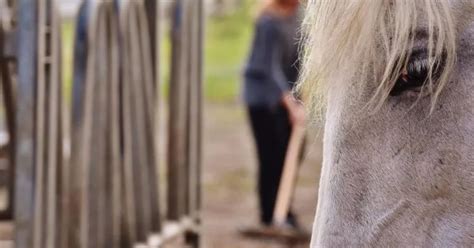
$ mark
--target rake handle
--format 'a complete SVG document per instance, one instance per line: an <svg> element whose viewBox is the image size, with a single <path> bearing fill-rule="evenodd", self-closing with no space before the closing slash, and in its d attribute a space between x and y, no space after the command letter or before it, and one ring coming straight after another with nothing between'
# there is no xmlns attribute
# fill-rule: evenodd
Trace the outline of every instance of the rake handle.
<svg viewBox="0 0 474 248"><path fill-rule="evenodd" d="M276 223L284 223L286 220L289 211L294 190L296 182L298 168L300 155L305 134L305 128L301 125L295 125L292 131L286 155L278 192L273 217L273 221Z"/></svg>

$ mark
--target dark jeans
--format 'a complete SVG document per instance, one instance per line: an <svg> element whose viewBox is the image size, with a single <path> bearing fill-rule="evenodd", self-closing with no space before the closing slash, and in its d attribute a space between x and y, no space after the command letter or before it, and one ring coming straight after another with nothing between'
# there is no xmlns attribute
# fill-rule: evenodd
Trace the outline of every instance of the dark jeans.
<svg viewBox="0 0 474 248"><path fill-rule="evenodd" d="M292 128L290 123L287 110L282 106L272 109L264 107L255 107L249 106L248 111L258 154L259 165L258 176L258 191L260 210L260 216L262 224L270 224L272 221L273 213L286 153Z"/></svg>

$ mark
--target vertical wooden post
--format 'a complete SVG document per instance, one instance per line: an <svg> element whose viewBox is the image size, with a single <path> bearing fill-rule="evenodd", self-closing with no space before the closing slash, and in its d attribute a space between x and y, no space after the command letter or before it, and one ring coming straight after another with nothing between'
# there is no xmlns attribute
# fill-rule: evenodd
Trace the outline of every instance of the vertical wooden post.
<svg viewBox="0 0 474 248"><path fill-rule="evenodd" d="M121 62L122 72L120 84L121 90L121 96L120 96L122 107L121 112L122 124L121 133L123 141L122 155L123 165L123 180L125 201L124 208L125 208L124 225L126 234L126 238L123 243L128 246L132 245L137 239L137 220L136 216L137 208L137 196L135 195L134 188L135 183L134 172L133 154L132 149L133 149L132 120L132 111L131 102L132 92L130 83L132 79L132 74L130 70L130 65L122 58L125 56L124 51L126 51L128 44L127 29L128 18L123 15L124 11L122 8L120 11L120 36L123 40L121 44Z"/></svg>
<svg viewBox="0 0 474 248"><path fill-rule="evenodd" d="M186 210L186 202L187 190L186 183L187 149L186 145L187 125L187 116L186 112L187 104L187 82L186 78L187 68L186 45L185 41L187 41L186 28L189 1L185 0L177 0L174 6L172 34L172 61L170 85L169 137L168 160L168 218L172 220L178 220L182 217Z"/></svg>
<svg viewBox="0 0 474 248"><path fill-rule="evenodd" d="M188 30L190 37L188 40L189 61L188 84L189 89L188 94L189 98L188 113L188 130L187 134L188 144L188 175L187 179L188 193L188 210L187 214L192 218L196 225L200 225L200 217L199 213L200 203L200 190L201 180L200 176L202 144L202 115L203 101L202 93L203 81L202 76L203 62L203 25L204 21L203 10L203 1L194 1L192 3L189 23ZM186 234L186 243L191 247L200 247L200 234L195 230L189 230Z"/></svg>
<svg viewBox="0 0 474 248"><path fill-rule="evenodd" d="M89 112L91 121L91 139L86 149L89 149L90 159L85 166L87 166L89 182L83 186L88 195L87 199L88 203L86 206L88 214L86 217L88 225L84 227L88 233L88 247L104 247L106 243L107 223L110 210L106 209L107 198L108 192L106 192L107 171L109 165L106 161L107 117L107 99L109 95L108 82L108 68L110 64L108 59L109 51L107 28L108 15L107 8L107 2L99 1L95 7L95 21L93 24L96 28L94 33L90 33L89 37L94 38L90 42L90 46L95 46L95 55L91 65L92 69L88 73L94 74L93 81L85 82L91 85L94 92L91 98L93 109Z"/></svg>
<svg viewBox="0 0 474 248"><path fill-rule="evenodd" d="M109 90L110 94L107 100L108 108L107 127L107 161L106 163L110 165L109 172L111 179L109 179L109 197L110 201L107 206L110 211L110 222L107 226L110 234L110 239L107 243L107 247L121 247L122 225L122 217L124 198L122 195L123 191L122 180L122 165L120 147L121 142L120 137L120 89L119 78L120 80L119 61L120 58L119 53L120 49L119 47L118 20L116 10L112 3L108 3L106 7L107 17L107 26L108 30L107 34L110 50L108 57L109 64L107 86Z"/></svg>
<svg viewBox="0 0 474 248"><path fill-rule="evenodd" d="M154 43L156 41L154 28L156 23L150 25L149 20L153 21L157 20L156 14L151 18L145 18L152 13L152 10L145 11L145 4L142 2L136 2L135 9L138 21L137 24L140 39L138 44L141 63L142 86L141 87L144 103L143 112L144 110L144 121L145 127L142 131L144 135L145 147L147 159L147 163L145 167L147 180L148 195L150 207L150 227L152 231L159 231L160 213L158 203L157 164L155 142L157 129L155 119L155 108L158 103L156 89L156 74L154 65L155 61L154 57L156 46Z"/></svg>
<svg viewBox="0 0 474 248"><path fill-rule="evenodd" d="M159 2L151 0L129 1L130 9L121 13L120 28L113 23L118 21L112 1L91 1L86 30L87 38L77 52L85 57L84 61L79 61L75 77L74 116L72 126L72 143L71 166L61 166L63 131L60 124L62 112L59 61L52 57L59 53L59 37L56 31L57 18L51 11L52 0L19 0L19 76L17 105L15 158L19 165L15 171L17 191L15 197L16 247L22 248L39 247L122 247L123 225L127 228L130 242L145 241L150 232L161 230L155 151L156 121L155 109L158 102L159 50ZM200 192L200 164L202 105L202 1L177 0L174 22L173 67L170 112L169 200L168 217L172 220L179 220L184 216L198 219ZM190 231L185 233L186 241L194 247L199 246L199 233ZM145 3L155 11L144 9ZM119 35L123 46L119 48ZM71 182L60 181L67 177ZM122 218L125 211L127 218Z"/></svg>
<svg viewBox="0 0 474 248"><path fill-rule="evenodd" d="M83 60L76 58L75 73L74 89L76 90L73 102L75 112L73 116L72 131L72 147L70 174L70 190L69 194L70 198L69 223L69 242L68 247L75 248L84 248L93 247L94 241L90 239L91 213L90 205L95 203L92 195L91 197L91 187L94 183L94 177L91 178L91 163L94 159L91 153L91 146L93 139L93 132L94 122L93 118L94 100L96 98L97 90L96 86L97 80L96 70L97 54L97 47L93 42L99 30L97 23L98 9L95 2L91 1L84 8L90 8L91 12L86 9L81 21L85 21L87 24L80 22L81 28L80 32L85 32L88 36L79 38L87 38L76 45L77 55L82 56ZM87 54L78 53L82 52Z"/></svg>
<svg viewBox="0 0 474 248"><path fill-rule="evenodd" d="M149 162L148 149L146 145L146 119L147 115L145 102L147 97L143 94L145 90L142 88L145 82L144 75L142 70L145 66L141 58L139 49L140 45L140 32L138 22L138 18L135 3L131 2L127 11L129 16L127 23L128 27L126 35L129 41L128 46L125 50L129 52L128 57L131 74L131 79L129 82L132 94L131 98L133 122L132 123L133 143L132 149L133 153L135 184L135 195L139 196L138 201L136 214L137 218L137 229L138 241L146 241L147 234L151 230L150 219L151 215L149 185ZM146 93L152 93L151 89Z"/></svg>
<svg viewBox="0 0 474 248"><path fill-rule="evenodd" d="M199 139L199 130L200 126L199 122L200 106L199 102L200 86L201 81L199 77L199 69L200 65L199 52L199 1L194 1L190 7L189 20L187 30L189 37L187 44L189 57L188 60L188 65L189 69L187 74L188 88L188 97L189 101L188 106L187 137L188 177L187 175L188 199L187 205L188 209L187 214L194 217L197 213L197 198L198 194L197 190L199 181L198 179Z"/></svg>
<svg viewBox="0 0 474 248"><path fill-rule="evenodd" d="M35 199L34 178L35 174L34 161L35 148L34 145L34 111L35 91L37 79L37 70L36 66L37 56L37 40L38 36L37 15L39 0L18 0L18 77L16 129L16 155L15 159L17 163L15 176L16 180L15 185L15 228L15 244L17 248L29 248L33 247L33 223Z"/></svg>
<svg viewBox="0 0 474 248"><path fill-rule="evenodd" d="M148 31L150 43L150 51L156 51L159 47L159 23L158 21L160 17L159 14L159 10L160 0L144 0L144 8L146 12L144 17L146 17L146 21L148 24ZM152 68L156 68L159 58L156 53L151 53L151 64ZM155 71L154 75L155 79L158 76L157 71ZM158 86L157 84L153 86Z"/></svg>
<svg viewBox="0 0 474 248"><path fill-rule="evenodd" d="M197 174L197 179L198 183L196 188L197 200L197 211L201 211L202 201L202 166L203 158L202 160L203 148L203 131L204 109L204 88L205 86L204 75L205 53L204 55L205 47L205 31L206 21L205 8L205 4L204 0L196 0L199 2L198 9L198 21L199 25L198 30L198 59L197 63L198 69L198 78L199 82L198 93L197 108L199 112L197 116L198 116L197 125L198 125L197 142L197 162L196 166Z"/></svg>
<svg viewBox="0 0 474 248"><path fill-rule="evenodd" d="M38 28L38 40L36 52L37 54L37 78L35 90L35 133L34 135L35 157L34 167L35 181L34 229L33 234L33 248L40 248L44 243L44 239L47 235L46 228L42 228L44 222L44 218L46 214L46 204L45 185L47 181L45 160L46 146L45 148L47 132L45 127L46 123L46 101L47 95L46 82L49 75L46 69L47 63L46 59L48 55L46 53L48 40L46 32L48 32L47 28L46 9L45 0L39 1L38 10L38 18L37 22Z"/></svg>
<svg viewBox="0 0 474 248"><path fill-rule="evenodd" d="M13 218L14 205L15 173L15 156L16 126L15 128L16 109L14 83L12 79L12 71L10 67L11 62L14 58L10 57L12 54L8 55L6 50L7 40L9 37L11 40L11 32L8 36L1 26L0 29L0 54L2 56L0 63L1 86L3 102L5 106L6 122L8 130L9 140L7 152L7 161L9 162L9 166L7 170L7 176L8 204L5 210L0 211L0 219L7 219L9 220Z"/></svg>
<svg viewBox="0 0 474 248"><path fill-rule="evenodd" d="M45 177L46 179L44 196L45 208L45 212L44 225L40 228L46 230L46 234L44 247L57 247L59 239L59 205L59 176L63 158L62 149L61 127L60 112L62 100L62 80L60 71L61 63L61 47L60 21L53 0L47 0L45 4L45 24L46 28L45 37L39 37L45 39L46 47L44 61L39 61L44 68L37 68L45 71L45 77L43 82L46 86L46 105L44 111L46 114L45 129L47 136L45 139Z"/></svg>

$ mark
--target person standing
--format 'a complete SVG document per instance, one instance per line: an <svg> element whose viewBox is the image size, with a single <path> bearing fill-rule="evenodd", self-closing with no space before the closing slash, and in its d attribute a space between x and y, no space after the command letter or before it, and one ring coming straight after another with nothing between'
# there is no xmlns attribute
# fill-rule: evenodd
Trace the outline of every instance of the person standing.
<svg viewBox="0 0 474 248"><path fill-rule="evenodd" d="M300 23L299 12L299 0L268 0L260 13L255 23L255 32L250 54L244 72L244 83L243 92L244 100L248 110L248 114L256 145L259 164L258 171L258 195L260 211L260 221L265 227L273 224L273 214L288 144L293 125L302 125L305 121L304 109L291 95L292 87L298 76L298 35ZM295 216L290 213L285 224L291 228L299 228Z"/></svg>

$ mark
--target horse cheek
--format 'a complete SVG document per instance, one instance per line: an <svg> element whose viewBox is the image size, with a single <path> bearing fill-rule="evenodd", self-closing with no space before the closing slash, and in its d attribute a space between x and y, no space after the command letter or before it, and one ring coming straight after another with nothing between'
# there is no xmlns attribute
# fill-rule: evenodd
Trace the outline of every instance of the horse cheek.
<svg viewBox="0 0 474 248"><path fill-rule="evenodd" d="M455 169L460 161L460 154L453 150L441 150L439 155L423 163L416 165L417 176L417 191L423 199L428 201L447 198L451 194L452 188L456 182L455 174Z"/></svg>

